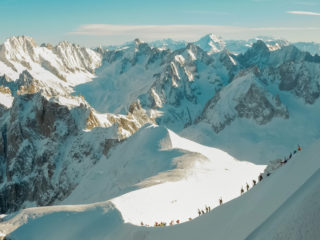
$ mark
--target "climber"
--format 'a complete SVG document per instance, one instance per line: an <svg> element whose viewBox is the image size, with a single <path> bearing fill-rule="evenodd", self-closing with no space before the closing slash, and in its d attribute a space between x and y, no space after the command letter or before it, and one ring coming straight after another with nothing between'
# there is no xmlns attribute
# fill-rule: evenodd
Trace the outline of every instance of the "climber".
<svg viewBox="0 0 320 240"><path fill-rule="evenodd" d="M141 226L144 226L144 224L141 220Z"/></svg>
<svg viewBox="0 0 320 240"><path fill-rule="evenodd" d="M247 192L249 190L249 186L247 182L246 184L246 186Z"/></svg>
<svg viewBox="0 0 320 240"><path fill-rule="evenodd" d="M201 212L202 214L206 214L205 213L202 209Z"/></svg>
<svg viewBox="0 0 320 240"><path fill-rule="evenodd" d="M223 203L222 198L220 198L219 201L220 205L224 204Z"/></svg>
<svg viewBox="0 0 320 240"><path fill-rule="evenodd" d="M253 180L253 184L255 187L256 183L256 180Z"/></svg>
<svg viewBox="0 0 320 240"><path fill-rule="evenodd" d="M198 210L198 214L200 217L201 213L201 210L199 208Z"/></svg>
<svg viewBox="0 0 320 240"><path fill-rule="evenodd" d="M180 220L176 220L176 223L179 224L180 222Z"/></svg>
<svg viewBox="0 0 320 240"><path fill-rule="evenodd" d="M281 165L286 164L288 160L287 161L286 157L284 157L284 160L280 162Z"/></svg>
<svg viewBox="0 0 320 240"><path fill-rule="evenodd" d="M290 160L292 157L292 153L290 153L289 158Z"/></svg>
<svg viewBox="0 0 320 240"><path fill-rule="evenodd" d="M294 150L293 154L296 154L297 152L297 150Z"/></svg>
<svg viewBox="0 0 320 240"><path fill-rule="evenodd" d="M258 178L259 180L260 183L263 179L263 178L261 173Z"/></svg>
<svg viewBox="0 0 320 240"><path fill-rule="evenodd" d="M241 196L244 192L244 190L242 186L241 191Z"/></svg>
<svg viewBox="0 0 320 240"><path fill-rule="evenodd" d="M268 176L270 176L272 174L268 172L267 175Z"/></svg>
<svg viewBox="0 0 320 240"><path fill-rule="evenodd" d="M302 150L300 146L301 145L298 145L298 149L296 150L301 151Z"/></svg>
<svg viewBox="0 0 320 240"><path fill-rule="evenodd" d="M190 221L193 219L190 217L187 219Z"/></svg>
<svg viewBox="0 0 320 240"><path fill-rule="evenodd" d="M174 224L174 220L171 220L170 225L171 226Z"/></svg>

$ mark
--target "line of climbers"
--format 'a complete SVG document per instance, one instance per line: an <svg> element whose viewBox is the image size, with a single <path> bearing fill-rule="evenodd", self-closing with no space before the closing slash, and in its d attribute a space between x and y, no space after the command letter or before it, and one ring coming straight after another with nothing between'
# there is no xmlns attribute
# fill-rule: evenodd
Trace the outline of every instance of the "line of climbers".
<svg viewBox="0 0 320 240"><path fill-rule="evenodd" d="M288 157L284 157L284 159L280 161L280 166L281 166L287 163L292 157L292 156L296 154L297 152L302 150L302 149L299 144L297 150L294 150ZM198 215L200 216L211 211L211 207L206 205L205 206L205 211L201 209L198 209ZM167 223L165 222L159 222L161 223L155 222L154 226L156 227L167 226ZM177 221L172 220L169 224L171 226L175 224L173 223L179 224L180 222L180 220L175 220ZM262 172L258 177L258 181L261 182L263 179ZM222 197L220 197L219 200L219 205L222 205L223 203ZM240 195L244 194L244 188L242 187L240 191ZM246 190L249 191L250 187L248 183L246 183ZM256 180L252 180L253 184L252 188L253 187L257 184ZM149 225L147 223L146 225L142 222L141 221L141 226L145 226L149 227ZM271 173L267 172L266 175L267 177L271 175ZM193 219L190 217L187 219L190 221Z"/></svg>
<svg viewBox="0 0 320 240"><path fill-rule="evenodd" d="M299 144L296 151L295 149L292 154L291 152L287 158L285 155L284 159L280 161L280 166L281 166L287 163L297 152L302 150L302 149ZM258 177L259 182L261 182L263 179L262 172ZM244 192L243 186L240 191L240 195L242 195ZM250 187L248 183L246 183L246 187L247 191L248 191ZM253 185L252 187L256 185L257 184L256 180L253 180ZM269 173L268 171L266 174L267 177L271 175L270 171Z"/></svg>
<svg viewBox="0 0 320 240"><path fill-rule="evenodd" d="M211 211L211 207L209 206L205 206L205 211L203 210L198 209L198 214L199 216L209 212Z"/></svg>

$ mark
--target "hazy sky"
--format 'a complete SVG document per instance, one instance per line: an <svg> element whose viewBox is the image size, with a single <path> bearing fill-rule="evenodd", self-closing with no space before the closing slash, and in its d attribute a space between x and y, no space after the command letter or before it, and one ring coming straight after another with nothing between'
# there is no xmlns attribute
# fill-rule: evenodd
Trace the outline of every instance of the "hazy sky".
<svg viewBox="0 0 320 240"><path fill-rule="evenodd" d="M66 40L88 46L119 44L137 38L147 41L165 38L182 39L193 41L208 33L214 33L228 39L246 39L259 35L264 35L284 38L293 41L309 41L320 42L320 0L218 0L121 0L49 0L0 0L0 42L13 35L25 35L32 36L38 44L45 42L55 43Z"/></svg>

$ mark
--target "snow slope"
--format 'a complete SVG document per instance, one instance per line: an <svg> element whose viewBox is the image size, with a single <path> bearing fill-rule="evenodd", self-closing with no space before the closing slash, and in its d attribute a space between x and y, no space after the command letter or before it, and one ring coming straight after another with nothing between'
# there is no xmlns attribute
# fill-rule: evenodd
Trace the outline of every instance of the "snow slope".
<svg viewBox="0 0 320 240"><path fill-rule="evenodd" d="M318 173L308 182L309 178L319 170L320 164L316 156L319 152L320 143L318 142L311 147L304 149L285 165L241 197L233 200L194 220L183 224L167 227L150 228L134 226L124 222L121 216L125 216L126 212L122 208L121 214L108 202L88 205L47 207L22 210L20 213L5 217L4 222L0 223L1 230L14 239L36 239L55 239L59 238L68 239L78 239L81 233L88 239L131 239L135 240L142 239L148 240L169 239L230 239L245 240L249 235L253 239L269 239L269 231L264 231L263 225L259 228L271 215L273 220L278 220L272 215L276 212L275 216L286 217L286 221L290 222L296 219L294 214L288 214L288 209L284 208L284 214L279 210L287 200L290 210L295 205L295 212L301 213L300 209L306 208L306 204L302 204L302 196L307 196L307 200L312 199L310 193L318 193L317 182L319 174ZM311 224L309 230L311 236L318 233L318 226ZM260 235L251 234L258 228ZM308 205L313 209L319 205ZM194 191L191 185L188 191ZM145 198L150 197L145 194ZM132 209L136 205L131 205ZM158 199L160 203L162 199Z"/></svg>
<svg viewBox="0 0 320 240"><path fill-rule="evenodd" d="M126 222L139 225L141 221L152 226L156 220L168 222L178 218L182 222L187 221L189 217L196 217L198 208L204 209L206 205L213 208L217 206L220 196L226 202L238 196L241 188L247 182L251 185L253 180L264 170L265 166L260 166L245 162L240 162L221 150L204 146L180 137L171 131L161 127L144 128L111 152L111 158L100 162L95 166L67 199L61 204L90 203L102 201L138 188L140 189L116 198L112 201L121 211ZM132 209L132 205L137 206Z"/></svg>
<svg viewBox="0 0 320 240"><path fill-rule="evenodd" d="M137 100L138 96L148 91L153 83L154 81L154 76L159 70L162 59L165 52L163 53L156 49L151 49L149 45L141 42L137 39L134 44L122 49L104 52L102 66L96 70L97 77L91 82L79 85L75 89L76 91L81 93L92 106L98 111L103 112L121 113L126 114L131 103Z"/></svg>
<svg viewBox="0 0 320 240"><path fill-rule="evenodd" d="M320 195L320 169L318 169L303 185L262 224L251 234L246 238L247 240L256 239L263 240L268 239L287 240L285 239L298 240L302 239L309 240L318 239L320 235L319 223L320 221L320 201L319 203Z"/></svg>
<svg viewBox="0 0 320 240"><path fill-rule="evenodd" d="M214 208L219 205L218 200L221 197L225 203L239 196L241 187L244 187L246 183L252 184L252 179L257 179L258 175L264 170L265 166L260 166L245 162L240 162L221 150L204 146L178 136L169 130L169 135L171 143L171 148L184 150L190 152L200 153L201 155L196 154L184 156L174 160L178 162L178 168L171 171L169 176L165 173L161 173L140 183L139 186L148 186L151 184L159 184L132 192L111 200L121 212L125 222L133 223L137 225L142 221L146 224L153 225L155 221L169 223L170 221L179 219L181 223L187 221L189 217L193 218L198 217L197 208L204 210L206 205Z"/></svg>
<svg viewBox="0 0 320 240"><path fill-rule="evenodd" d="M0 105L2 105L7 108L10 108L12 106L13 100L14 98L12 96L10 91L1 91L2 89L0 88ZM9 90L8 88L7 90Z"/></svg>

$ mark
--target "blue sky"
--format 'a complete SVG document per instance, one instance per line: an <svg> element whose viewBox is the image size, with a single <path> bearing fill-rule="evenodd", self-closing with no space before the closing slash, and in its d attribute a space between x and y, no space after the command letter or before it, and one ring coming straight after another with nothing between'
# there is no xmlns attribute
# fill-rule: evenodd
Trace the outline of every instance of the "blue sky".
<svg viewBox="0 0 320 240"><path fill-rule="evenodd" d="M28 35L34 37L38 43L47 42L55 43L66 40L89 46L116 44L125 42L137 37L147 41L163 38L183 39L193 41L205 34L212 32L227 39L245 39L259 35L265 35L285 38L292 41L311 41L320 42L320 0L224 0L220 1L214 0L125 0L93 0L89 1L81 0L56 0L52 1L38 0L0 0L0 32L1 42L12 35Z"/></svg>

